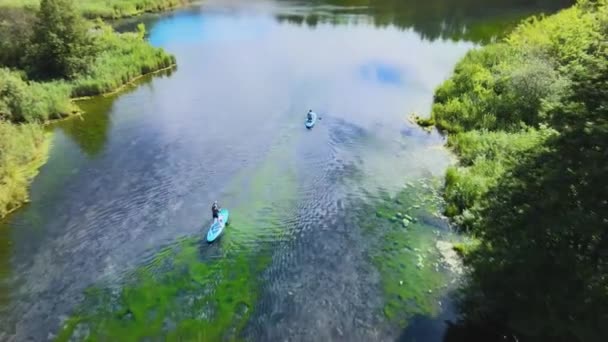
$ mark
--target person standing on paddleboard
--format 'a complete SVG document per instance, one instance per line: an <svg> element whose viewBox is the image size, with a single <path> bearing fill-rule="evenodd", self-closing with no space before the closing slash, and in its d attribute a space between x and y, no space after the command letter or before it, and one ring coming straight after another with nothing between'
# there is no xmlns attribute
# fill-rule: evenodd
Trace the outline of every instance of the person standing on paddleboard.
<svg viewBox="0 0 608 342"><path fill-rule="evenodd" d="M218 204L215 200L212 206L212 215L214 222L218 220L219 218L219 213L220 209Z"/></svg>

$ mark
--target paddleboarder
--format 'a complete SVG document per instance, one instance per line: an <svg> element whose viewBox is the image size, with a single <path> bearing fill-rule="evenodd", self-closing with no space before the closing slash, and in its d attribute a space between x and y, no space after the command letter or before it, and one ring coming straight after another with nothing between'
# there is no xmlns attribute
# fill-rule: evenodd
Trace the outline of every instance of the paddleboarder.
<svg viewBox="0 0 608 342"><path fill-rule="evenodd" d="M211 209L212 209L212 216L215 223L219 218L219 214L220 208L217 202L218 201L214 201L214 202Z"/></svg>

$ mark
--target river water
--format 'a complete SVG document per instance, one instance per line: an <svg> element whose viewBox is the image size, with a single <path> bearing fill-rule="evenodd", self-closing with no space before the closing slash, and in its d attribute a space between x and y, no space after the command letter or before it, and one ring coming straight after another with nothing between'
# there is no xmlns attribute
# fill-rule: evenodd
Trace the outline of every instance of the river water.
<svg viewBox="0 0 608 342"><path fill-rule="evenodd" d="M446 328L443 319L453 318L447 289L458 277L437 251L437 241L459 239L436 214L441 204L432 190L452 160L439 133L422 131L407 120L410 113L429 114L434 88L449 75L460 58L470 49L496 39L521 18L544 11L551 12L566 5L568 1L439 0L417 1L362 0L276 1L217 1L166 14L138 18L146 23L150 42L176 55L178 68L146 78L123 93L80 103L86 115L54 125L50 157L31 187L31 203L0 224L0 340L16 341L58 339L143 340L218 340L223 339L317 341L423 340L440 341ZM221 240L211 245L203 242L210 220L210 205L214 199L231 210L232 221ZM406 229L384 217L388 202L410 211L417 222ZM321 115L313 130L303 128L308 108Z"/></svg>

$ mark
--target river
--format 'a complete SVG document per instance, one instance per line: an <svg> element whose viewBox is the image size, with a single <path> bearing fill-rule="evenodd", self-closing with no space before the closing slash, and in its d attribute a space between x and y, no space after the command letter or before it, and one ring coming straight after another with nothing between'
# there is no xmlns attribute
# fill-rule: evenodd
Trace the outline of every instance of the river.
<svg viewBox="0 0 608 342"><path fill-rule="evenodd" d="M542 12L549 13L567 5L570 1L442 0L215 1L169 13L138 18L146 23L150 42L177 55L177 69L150 76L119 94L79 103L87 114L50 126L53 140L49 160L31 186L31 203L0 223L0 340L14 341L73 340L219 340L223 339L312 341L441 340L446 328L442 320L455 318L449 304L450 290L458 279L457 270L449 267L437 244L461 239L438 214L442 206L436 190L448 165L453 162L440 133L423 131L407 120L410 113L429 114L434 88L449 76L458 60L471 48L497 39L522 18ZM211 245L204 243L213 199L231 210L232 219L221 240ZM304 128L304 119L309 108L319 113L320 119L311 131Z"/></svg>

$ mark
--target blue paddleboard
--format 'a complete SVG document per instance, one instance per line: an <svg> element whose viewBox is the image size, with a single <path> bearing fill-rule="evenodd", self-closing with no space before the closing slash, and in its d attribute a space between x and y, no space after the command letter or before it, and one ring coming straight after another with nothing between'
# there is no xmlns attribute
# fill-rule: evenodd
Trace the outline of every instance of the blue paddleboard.
<svg viewBox="0 0 608 342"><path fill-rule="evenodd" d="M221 209L218 214L219 218L211 225L207 235L207 242L212 242L220 236L224 229L228 221L229 217L229 211L226 209Z"/></svg>
<svg viewBox="0 0 608 342"><path fill-rule="evenodd" d="M312 119L310 120L308 120L308 117L305 123L306 127L310 129L311 128L315 125L317 118L317 114L313 112L311 113Z"/></svg>

